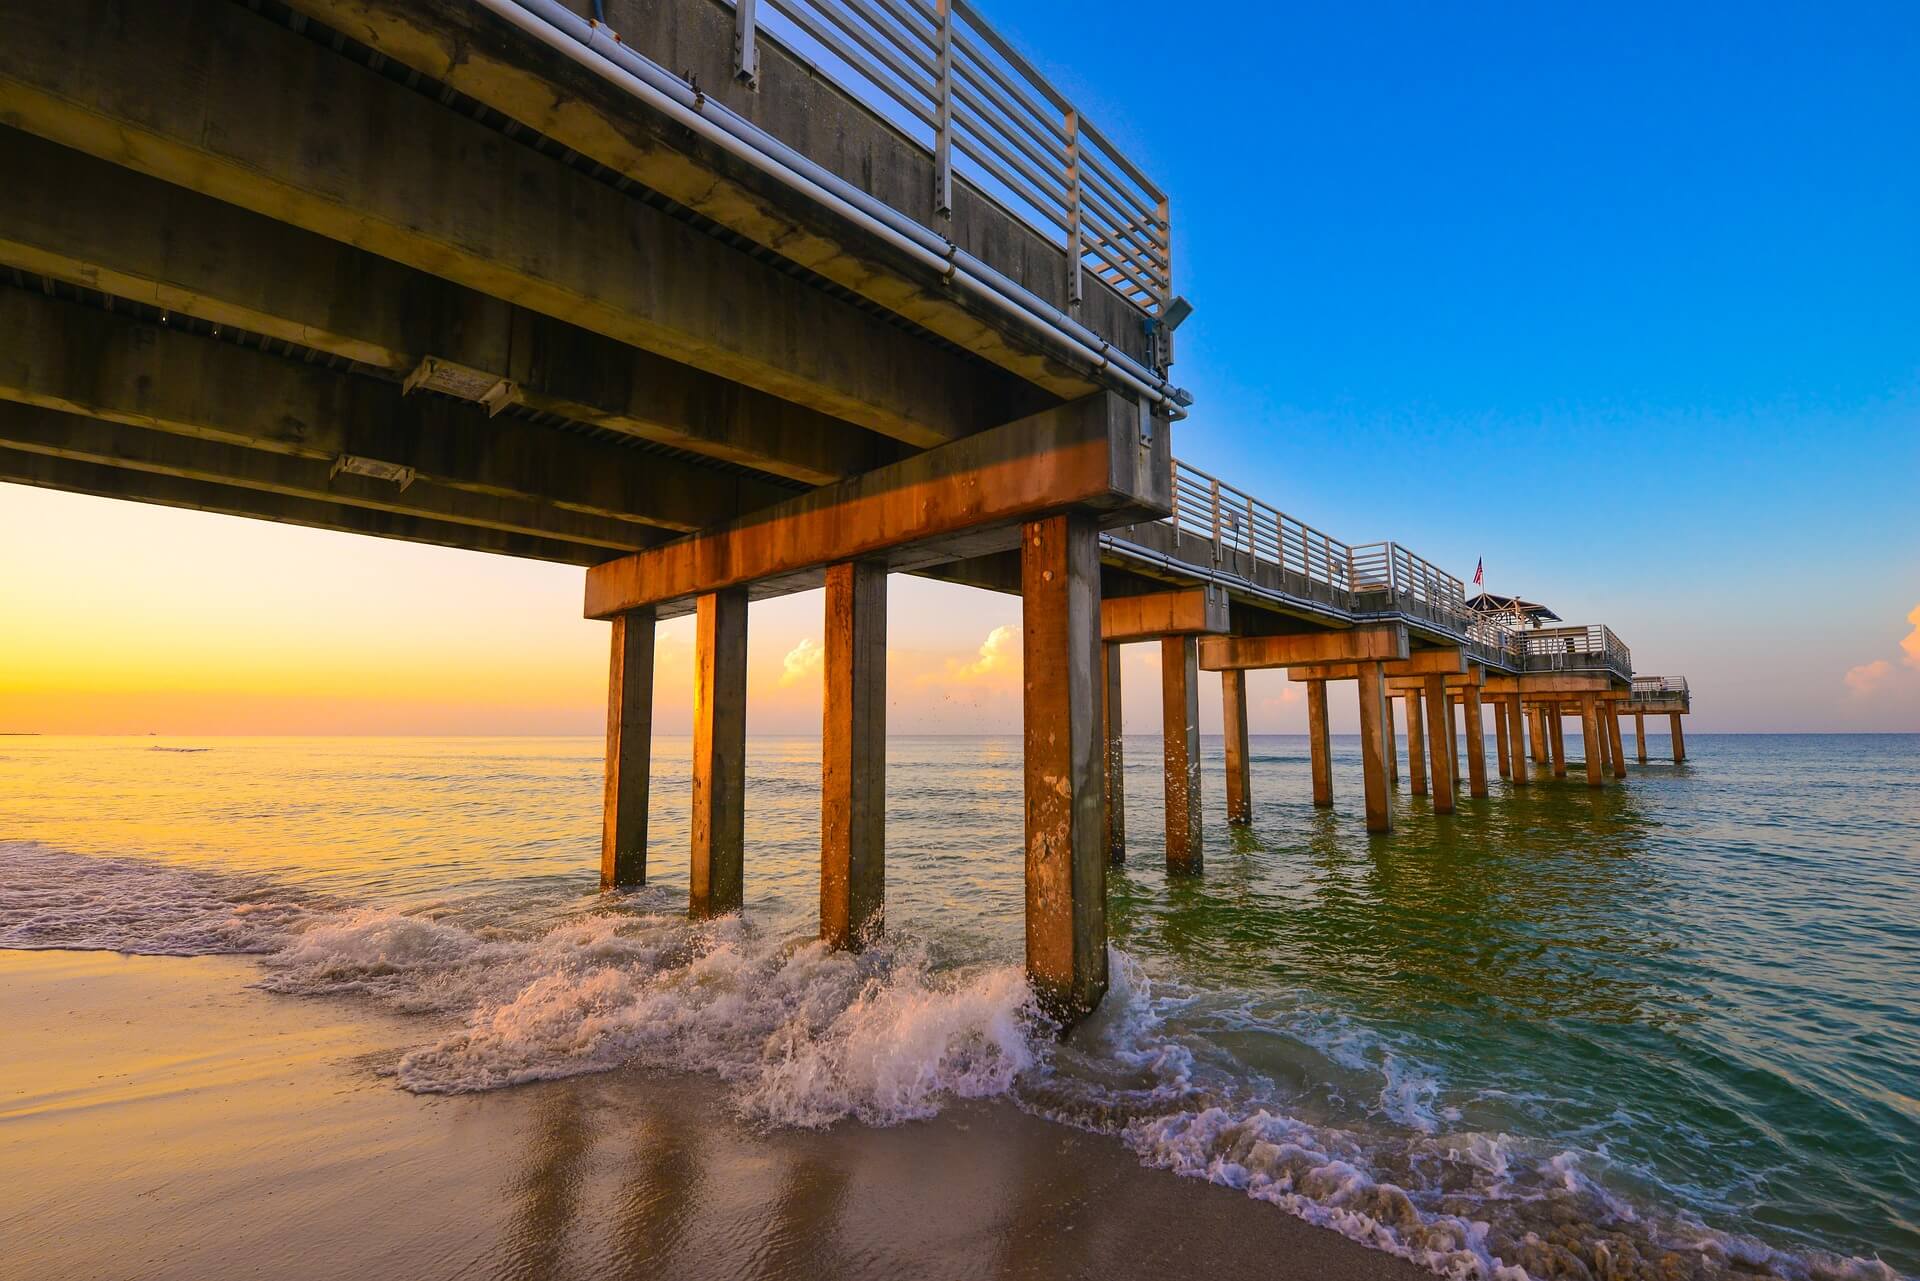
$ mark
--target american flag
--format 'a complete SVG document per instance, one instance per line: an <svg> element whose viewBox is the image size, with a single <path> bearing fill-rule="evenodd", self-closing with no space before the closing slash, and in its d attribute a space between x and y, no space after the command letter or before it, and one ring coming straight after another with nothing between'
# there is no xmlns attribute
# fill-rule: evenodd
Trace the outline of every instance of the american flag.
<svg viewBox="0 0 1920 1281"><path fill-rule="evenodd" d="M1476 571L1473 580L1476 586L1482 586L1484 582L1484 563L1483 558L1477 558Z"/></svg>

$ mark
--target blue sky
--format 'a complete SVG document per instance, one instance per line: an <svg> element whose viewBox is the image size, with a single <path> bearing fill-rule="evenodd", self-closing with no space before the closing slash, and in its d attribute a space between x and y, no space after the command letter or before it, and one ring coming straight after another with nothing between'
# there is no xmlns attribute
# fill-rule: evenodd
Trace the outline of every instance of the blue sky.
<svg viewBox="0 0 1920 1281"><path fill-rule="evenodd" d="M1770 708L1752 728L1854 724L1920 730L1920 671L1858 699L1840 683L1850 666L1899 657L1920 584L1920 8L1910 5L1566 5L1100 6L1097 24L1081 6L994 3L987 10L1173 197L1178 286L1198 307L1180 334L1178 376L1200 399L1174 439L1181 456L1352 542L1391 536L1464 575L1484 556L1491 587L1533 593L1578 619L1614 622L1650 669L1683 668ZM1741 629L1745 653L1725 655L1720 628Z"/></svg>

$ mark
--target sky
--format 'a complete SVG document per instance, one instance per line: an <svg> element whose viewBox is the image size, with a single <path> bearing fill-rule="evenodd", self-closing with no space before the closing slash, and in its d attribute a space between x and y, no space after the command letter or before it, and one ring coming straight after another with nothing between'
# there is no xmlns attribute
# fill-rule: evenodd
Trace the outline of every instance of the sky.
<svg viewBox="0 0 1920 1281"><path fill-rule="evenodd" d="M1091 25L1081 7L979 0L985 13L1172 197L1177 287L1197 308L1178 334L1176 376L1197 398L1174 438L1180 457L1351 543L1393 538L1466 578L1484 560L1488 588L1543 600L1572 622L1606 622L1631 645L1639 671L1690 677L1696 731L1920 730L1920 64L1920 10L1908 5L1573 6L1392 4L1175 7L1111 3ZM604 721L606 625L580 619L580 570L0 486L0 731L187 733L599 733ZM890 590L889 727L896 732L1015 732L1019 726L1018 600L896 576ZM752 607L750 731L818 733L820 596L813 592ZM655 725L675 733L688 724L690 623L662 626ZM1250 683L1255 731L1301 731L1305 709L1282 677L1260 672ZM1158 732L1155 647L1127 648L1127 731ZM1203 728L1218 728L1218 701L1203 677ZM1334 700L1334 729L1353 727L1351 700Z"/></svg>

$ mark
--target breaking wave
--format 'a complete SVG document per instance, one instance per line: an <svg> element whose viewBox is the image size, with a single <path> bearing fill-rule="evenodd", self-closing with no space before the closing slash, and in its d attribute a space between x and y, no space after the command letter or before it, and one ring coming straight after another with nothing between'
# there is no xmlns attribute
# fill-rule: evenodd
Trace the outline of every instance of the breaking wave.
<svg viewBox="0 0 1920 1281"><path fill-rule="evenodd" d="M264 989L295 996L355 996L423 1019L421 1039L386 1068L398 1087L424 1094L466 1093L634 1066L706 1073L726 1082L737 1114L758 1125L820 1127L849 1119L885 1126L933 1116L950 1100L999 1098L1052 1120L1116 1136L1147 1165L1226 1186L1451 1278L1666 1277L1894 1278L1882 1262L1785 1253L1672 1216L1654 1217L1611 1196L1582 1168L1589 1157L1503 1134L1458 1132L1437 1073L1372 1032L1311 1014L1280 1025L1310 1055L1376 1090L1365 1127L1306 1119L1283 1091L1199 1036L1174 1030L1183 1011L1213 997L1152 976L1125 952L1111 952L1112 990L1102 1010L1063 1042L1014 963L946 958L913 937L892 936L857 956L764 931L740 916L694 925L643 896L583 898L539 925L479 925L464 915L334 904L258 879L0 842L0 947L98 949L157 955L255 954Z"/></svg>

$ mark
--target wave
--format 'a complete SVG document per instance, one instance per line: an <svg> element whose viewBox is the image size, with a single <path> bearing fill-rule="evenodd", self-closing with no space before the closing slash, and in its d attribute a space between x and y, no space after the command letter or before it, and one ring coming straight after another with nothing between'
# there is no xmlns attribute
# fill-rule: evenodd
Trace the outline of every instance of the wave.
<svg viewBox="0 0 1920 1281"><path fill-rule="evenodd" d="M1454 1132L1438 1074L1376 1033L1335 1019L1303 1016L1282 1026L1303 1048L1342 1071L1368 1075L1378 1092L1365 1127L1306 1118L1270 1085L1179 1025L1181 1016L1212 995L1154 976L1123 951L1111 952L1112 989L1100 1012L1063 1042L1015 963L939 961L923 941L897 934L856 955L762 930L742 916L698 924L651 910L651 896L587 896L547 923L516 926L321 901L260 879L0 842L0 946L108 949L149 954L254 953L265 989L294 996L354 996L425 1019L420 1040L385 1068L398 1087L421 1094L470 1093L633 1066L705 1073L725 1081L736 1113L752 1124L816 1128L850 1120L883 1127L932 1116L953 1099L999 1099L1059 1122L1116 1136L1147 1165L1222 1185L1454 1278L1665 1277L1895 1278L1882 1262L1783 1252L1673 1216L1646 1214L1612 1196L1584 1168L1591 1156L1496 1133Z"/></svg>

